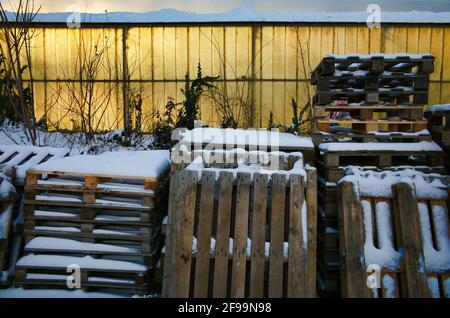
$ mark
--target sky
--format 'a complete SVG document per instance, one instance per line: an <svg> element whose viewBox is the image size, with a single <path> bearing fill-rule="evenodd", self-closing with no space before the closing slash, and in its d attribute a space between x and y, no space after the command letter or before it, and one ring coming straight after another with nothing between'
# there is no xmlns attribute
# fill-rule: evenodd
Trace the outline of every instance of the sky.
<svg viewBox="0 0 450 318"><path fill-rule="evenodd" d="M241 4L242 1L252 2L256 11L265 12L313 11L365 11L368 4L373 3L379 4L384 11L410 11L414 10L423 11L427 11L446 12L450 11L450 0L337 0L226 0L133 0L129 1L119 0L34 0L36 4L42 4L41 12L54 12L75 11L73 8L79 7L84 12L103 12L106 10L109 12L124 11L135 12L147 12L170 8L179 10L203 13L218 12L222 12L230 10ZM20 0L0 0L2 4L8 7L10 2L13 4Z"/></svg>

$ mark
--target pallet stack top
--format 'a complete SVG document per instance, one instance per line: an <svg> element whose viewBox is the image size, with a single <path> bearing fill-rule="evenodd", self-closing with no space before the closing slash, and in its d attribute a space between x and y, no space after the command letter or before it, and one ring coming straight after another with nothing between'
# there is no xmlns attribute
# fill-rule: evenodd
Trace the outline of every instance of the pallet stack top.
<svg viewBox="0 0 450 318"><path fill-rule="evenodd" d="M26 178L26 173L28 169L36 165L66 157L70 154L70 149L64 148L40 147L12 145L0 145L0 169L9 175L14 183L18 185L23 185Z"/></svg>
<svg viewBox="0 0 450 318"><path fill-rule="evenodd" d="M413 133L417 134L427 129L427 121L423 117L423 107L428 103L429 85L429 78L434 69L434 56L427 54L385 54L363 55L353 54L355 55L332 55L326 56L312 73L311 82L318 89L314 98L314 114L317 131L329 133L337 127L349 127L353 133L367 134L375 132L394 132Z"/></svg>

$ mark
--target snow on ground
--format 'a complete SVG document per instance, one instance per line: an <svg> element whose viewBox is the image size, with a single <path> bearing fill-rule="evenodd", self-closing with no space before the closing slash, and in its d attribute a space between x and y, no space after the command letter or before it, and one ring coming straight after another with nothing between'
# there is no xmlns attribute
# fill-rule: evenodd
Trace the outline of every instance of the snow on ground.
<svg viewBox="0 0 450 318"><path fill-rule="evenodd" d="M265 130L254 130L207 128L196 128L180 134L180 142L184 144L207 144L231 146L241 145L259 147L269 147L289 148L308 149L313 149L314 145L310 137L302 137L287 133L273 132Z"/></svg>
<svg viewBox="0 0 450 318"><path fill-rule="evenodd" d="M170 165L170 155L169 151L161 150L156 151L129 151L105 153L97 156L91 155L79 155L51 161L33 167L29 170L40 171L55 171L69 174L90 175L103 175L119 177L150 178L158 178L164 170Z"/></svg>

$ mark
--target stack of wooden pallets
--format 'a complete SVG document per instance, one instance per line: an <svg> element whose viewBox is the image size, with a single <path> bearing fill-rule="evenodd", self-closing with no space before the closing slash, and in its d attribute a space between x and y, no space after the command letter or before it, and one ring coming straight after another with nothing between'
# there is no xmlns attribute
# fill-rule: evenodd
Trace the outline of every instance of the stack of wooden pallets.
<svg viewBox="0 0 450 318"><path fill-rule="evenodd" d="M446 153L446 166L450 174L450 104L447 105L437 105L433 106L425 112L425 116L428 120L428 128L433 138L438 144L442 146Z"/></svg>
<svg viewBox="0 0 450 318"><path fill-rule="evenodd" d="M302 153L279 153L247 152L241 148L231 151L210 152L201 150L189 155L196 158L188 167L175 166L171 180L164 268L163 297L316 297L316 291L316 172L314 168L304 168Z"/></svg>
<svg viewBox="0 0 450 318"><path fill-rule="evenodd" d="M315 165L318 171L318 285L324 296L328 295L333 296L340 294L339 222L337 216L338 207L337 186L349 166L362 166L364 170L378 172L411 169L428 173L445 173L442 148L432 141L432 137L427 130L427 120L423 118L423 109L428 100L429 77L433 70L434 57L428 55L379 55L331 56L324 58L312 75L312 83L317 86L317 93L314 99L314 113L315 129L313 140L316 147L316 160Z"/></svg>
<svg viewBox="0 0 450 318"><path fill-rule="evenodd" d="M380 131L401 132L419 132L427 128L427 122L423 117L423 106L428 103L429 89L429 76L434 70L434 57L430 55L381 55L331 56L324 58L312 74L312 84L318 88L314 99L316 128L323 132L332 132L338 125L347 127L354 132L367 133Z"/></svg>
<svg viewBox="0 0 450 318"><path fill-rule="evenodd" d="M71 264L79 264L81 272L81 287L85 289L96 288L122 290L137 293L149 292L152 272L159 256L161 223L160 191L163 190L164 180L169 164L169 152L158 152L147 156L144 151L142 154L125 153L109 154L97 156L76 156L37 166L28 171L25 189L24 226L26 256L19 260L16 265L16 285L28 287L52 285L66 287L67 273L67 266ZM157 169L147 169L153 165L157 165Z"/></svg>

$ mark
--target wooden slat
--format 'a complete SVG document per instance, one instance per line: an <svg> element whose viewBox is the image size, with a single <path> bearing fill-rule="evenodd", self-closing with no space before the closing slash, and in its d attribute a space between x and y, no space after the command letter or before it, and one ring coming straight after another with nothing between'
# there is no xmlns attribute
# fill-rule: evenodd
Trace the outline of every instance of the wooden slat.
<svg viewBox="0 0 450 318"><path fill-rule="evenodd" d="M264 294L264 273L265 251L265 230L266 220L267 198L268 176L265 174L255 174L254 179L254 197L252 237L251 273L250 280L250 298L261 298Z"/></svg>
<svg viewBox="0 0 450 318"><path fill-rule="evenodd" d="M307 245L306 268L306 280L305 284L306 292L306 297L316 297L316 291L317 259L317 197L318 199L317 190L317 172L315 168L311 169L307 169L306 195L307 215Z"/></svg>
<svg viewBox="0 0 450 318"><path fill-rule="evenodd" d="M236 210L235 221L233 255L233 264L231 286L231 298L242 298L245 296L246 276L247 243L248 231L250 186L251 182L251 175L248 173L238 173L237 178Z"/></svg>
<svg viewBox="0 0 450 318"><path fill-rule="evenodd" d="M180 181L179 186L183 190L178 193L183 196L176 198L183 203L183 207L176 211L175 236L176 252L174 262L175 263L174 272L176 276L175 285L175 297L189 298L192 251L193 236L196 198L197 182L198 176L196 171L184 171L180 173L179 180Z"/></svg>
<svg viewBox="0 0 450 318"><path fill-rule="evenodd" d="M423 244L421 236L419 213L416 197L414 191L410 185L406 183L397 183L394 188L397 207L394 211L398 214L398 218L400 222L402 246L404 250L404 261L406 276L406 286L407 290L404 291L408 297L417 298L430 297L425 275L424 272L425 260L423 250Z"/></svg>
<svg viewBox="0 0 450 318"><path fill-rule="evenodd" d="M214 194L215 172L209 171L204 171L202 174L201 196L199 217L198 236L197 255L195 273L194 297L206 298L208 295L209 269L211 252L210 249L212 230L212 225L214 206Z"/></svg>
<svg viewBox="0 0 450 318"><path fill-rule="evenodd" d="M164 259L164 268L163 279L162 296L166 298L174 296L173 276L174 254L175 229L174 222L176 214L177 206L182 202L177 201L179 188L178 173L174 173L171 177L170 187L169 192L168 215L168 222L166 228L166 251Z"/></svg>
<svg viewBox="0 0 450 318"><path fill-rule="evenodd" d="M231 172L221 172L219 178L220 187L218 209L215 260L214 271L213 298L222 298L227 296L228 270L229 239L230 235L231 210L232 204L233 176Z"/></svg>
<svg viewBox="0 0 450 318"><path fill-rule="evenodd" d="M307 244L303 239L302 209L304 198L304 181L302 175L291 175L290 180L289 224L289 234L288 263L287 286L287 296L291 298L298 298L306 296L306 253L305 248Z"/></svg>
<svg viewBox="0 0 450 318"><path fill-rule="evenodd" d="M355 192L352 183L346 182L340 185L338 189L338 197L340 201L338 205L339 229L339 239L341 263L341 271L342 289L343 297L354 298L363 298L368 297L369 290L365 284L366 280L366 276L364 262L364 228L363 213Z"/></svg>
<svg viewBox="0 0 450 318"><path fill-rule="evenodd" d="M269 291L268 293L270 298L281 298L283 295L283 271L284 249L285 210L286 188L286 175L274 174L272 177L272 208L271 213L270 248L269 271Z"/></svg>

